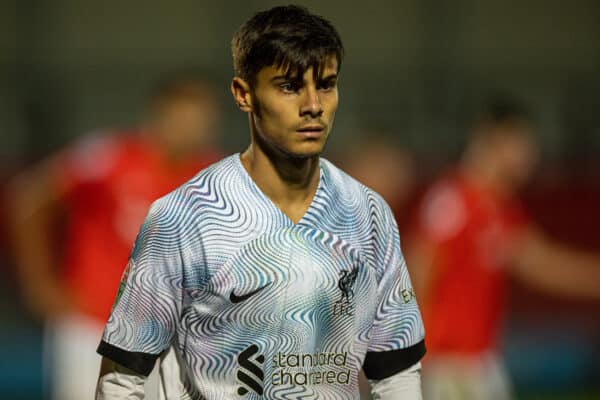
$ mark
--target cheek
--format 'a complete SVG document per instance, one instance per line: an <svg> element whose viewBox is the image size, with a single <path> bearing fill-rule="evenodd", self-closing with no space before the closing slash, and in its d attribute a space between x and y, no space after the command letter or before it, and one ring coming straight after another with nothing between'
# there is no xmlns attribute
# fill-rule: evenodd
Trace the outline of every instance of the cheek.
<svg viewBox="0 0 600 400"><path fill-rule="evenodd" d="M261 113L259 117L262 127L273 131L273 133L277 133L277 131L285 130L294 128L299 122L299 115L297 103L289 99L278 99L277 101L261 103L260 107Z"/></svg>
<svg viewBox="0 0 600 400"><path fill-rule="evenodd" d="M337 109L338 103L338 94L337 90L326 94L323 98L323 102L325 103L327 107L331 109L335 112L335 109Z"/></svg>
<svg viewBox="0 0 600 400"><path fill-rule="evenodd" d="M325 104L325 113L329 115L332 119L334 117L338 106L338 99L337 90L335 93L331 94L331 96L326 98L324 102Z"/></svg>
<svg viewBox="0 0 600 400"><path fill-rule="evenodd" d="M258 125L262 131L270 132L275 131L282 126L284 120L282 114L274 107L270 107L261 105L260 114L257 119Z"/></svg>
<svg viewBox="0 0 600 400"><path fill-rule="evenodd" d="M527 180L532 171L533 167L533 161L530 154L522 149L512 149L512 152L506 155L508 159L508 163L511 169L512 175L520 181L524 181Z"/></svg>
<svg viewBox="0 0 600 400"><path fill-rule="evenodd" d="M289 118L281 102L271 102L265 100L255 103L254 111L255 121L255 126L257 131L261 136L269 141L279 141L279 137L283 135L286 127L292 125L288 120Z"/></svg>
<svg viewBox="0 0 600 400"><path fill-rule="evenodd" d="M281 106L278 101L267 94L263 94L262 92L253 98L253 102L254 114L261 119L270 120L276 117L280 113L279 109Z"/></svg>

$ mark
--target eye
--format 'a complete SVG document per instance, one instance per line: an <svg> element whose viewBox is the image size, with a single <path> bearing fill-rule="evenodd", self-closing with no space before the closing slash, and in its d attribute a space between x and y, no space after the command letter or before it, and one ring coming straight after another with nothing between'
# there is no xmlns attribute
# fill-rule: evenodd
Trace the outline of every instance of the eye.
<svg viewBox="0 0 600 400"><path fill-rule="evenodd" d="M336 86L337 82L334 80L328 80L320 83L318 89L322 91L329 91L333 90Z"/></svg>
<svg viewBox="0 0 600 400"><path fill-rule="evenodd" d="M279 87L284 93L289 93L287 94L296 93L300 90L301 86L302 85L296 82L287 81L280 84Z"/></svg>

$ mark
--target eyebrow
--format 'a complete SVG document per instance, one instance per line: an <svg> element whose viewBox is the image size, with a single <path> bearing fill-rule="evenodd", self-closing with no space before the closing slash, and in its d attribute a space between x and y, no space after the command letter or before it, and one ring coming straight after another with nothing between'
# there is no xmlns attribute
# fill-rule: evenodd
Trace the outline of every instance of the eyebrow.
<svg viewBox="0 0 600 400"><path fill-rule="evenodd" d="M278 75L270 79L271 82L274 82L280 80L289 80L290 78L289 76L283 75Z"/></svg>
<svg viewBox="0 0 600 400"><path fill-rule="evenodd" d="M285 75L279 75L272 77L269 81L274 82L281 80L301 80L303 79L299 79ZM322 77L318 77L317 81L323 81L328 80L335 79L339 76L338 75L337 73L332 73L330 74Z"/></svg>
<svg viewBox="0 0 600 400"><path fill-rule="evenodd" d="M329 80L334 79L338 77L338 75L337 73L333 73L326 76L322 76L324 77L319 78L319 80Z"/></svg>

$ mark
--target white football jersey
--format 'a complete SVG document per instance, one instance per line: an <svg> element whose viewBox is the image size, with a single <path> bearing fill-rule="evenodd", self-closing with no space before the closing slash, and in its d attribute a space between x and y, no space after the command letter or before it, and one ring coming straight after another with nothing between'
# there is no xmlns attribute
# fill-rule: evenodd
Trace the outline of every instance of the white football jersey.
<svg viewBox="0 0 600 400"><path fill-rule="evenodd" d="M190 181L153 204L136 240L115 304L98 351L103 355L142 374L148 374L159 356L172 346L181 367L182 390L175 398L194 399L359 399L358 372L362 367L369 378L382 379L417 363L424 353L424 329L400 247L398 230L392 212L380 196L353 179L323 158L320 162L320 182L309 209L298 223L292 222L255 184L235 154L205 169Z"/></svg>

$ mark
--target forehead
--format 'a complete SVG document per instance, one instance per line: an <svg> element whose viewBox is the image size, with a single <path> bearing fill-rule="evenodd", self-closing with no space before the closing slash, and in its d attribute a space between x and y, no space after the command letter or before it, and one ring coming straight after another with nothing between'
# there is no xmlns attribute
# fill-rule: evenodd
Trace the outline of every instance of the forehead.
<svg viewBox="0 0 600 400"><path fill-rule="evenodd" d="M531 122L525 119L513 119L515 120L508 121L503 124L499 126L499 129L507 135L507 139L521 141L525 141L533 139L534 127Z"/></svg>

